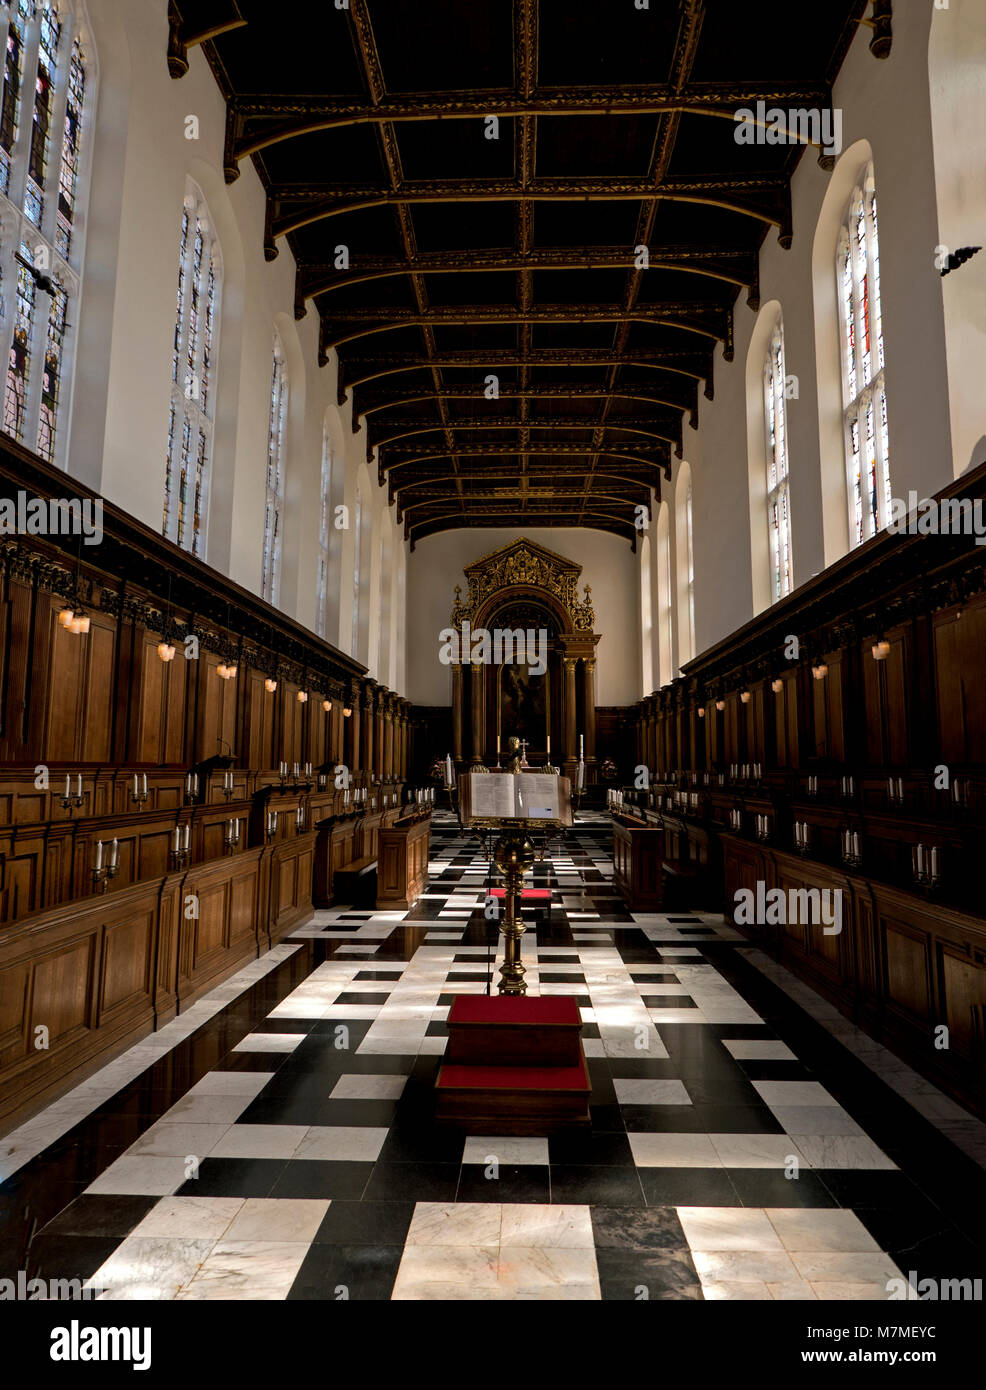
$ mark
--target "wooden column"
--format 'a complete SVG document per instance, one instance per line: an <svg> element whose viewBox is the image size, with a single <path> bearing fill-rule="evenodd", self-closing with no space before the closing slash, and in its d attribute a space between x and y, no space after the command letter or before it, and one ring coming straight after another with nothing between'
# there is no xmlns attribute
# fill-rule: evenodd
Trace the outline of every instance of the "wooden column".
<svg viewBox="0 0 986 1390"><path fill-rule="evenodd" d="M461 663L454 663L451 667L452 689L452 756L457 763L462 761L463 755L463 676Z"/></svg>
<svg viewBox="0 0 986 1390"><path fill-rule="evenodd" d="M360 765L361 747L362 692L358 682L354 682L349 697L350 718L346 721L349 726L348 736L345 747L346 763L351 773L357 771Z"/></svg>
<svg viewBox="0 0 986 1390"><path fill-rule="evenodd" d="M365 774L366 780L369 781L373 774L374 762L374 697L373 682L364 686L362 708L362 726L361 769Z"/></svg>
<svg viewBox="0 0 986 1390"><path fill-rule="evenodd" d="M383 775L388 780L393 780L394 772L394 749L395 717L394 706L395 698L392 694L388 694L384 716L384 731L385 747L383 765L384 770Z"/></svg>
<svg viewBox="0 0 986 1390"><path fill-rule="evenodd" d="M577 759L576 729L576 657L565 656L563 660L564 666L563 713L564 721L564 739L563 756L566 763L571 763Z"/></svg>
<svg viewBox="0 0 986 1390"><path fill-rule="evenodd" d="M596 661L594 657L584 659L584 709L585 726L584 730L585 744L585 761L594 760L596 755L595 700L595 667Z"/></svg>
<svg viewBox="0 0 986 1390"><path fill-rule="evenodd" d="M482 663L471 664L470 673L471 713L472 717L472 764L484 765L484 693L483 689L485 668Z"/></svg>
<svg viewBox="0 0 986 1390"><path fill-rule="evenodd" d="M385 709L387 697L387 691L379 688L374 694L374 750L373 763L374 775L378 778L382 778L384 774L385 750Z"/></svg>

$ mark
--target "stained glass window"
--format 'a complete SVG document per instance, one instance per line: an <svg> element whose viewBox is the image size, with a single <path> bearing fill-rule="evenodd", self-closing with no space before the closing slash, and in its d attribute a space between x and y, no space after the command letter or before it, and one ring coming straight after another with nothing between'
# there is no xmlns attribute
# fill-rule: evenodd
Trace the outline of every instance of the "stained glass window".
<svg viewBox="0 0 986 1390"><path fill-rule="evenodd" d="M786 416L784 343L782 325L779 318L770 339L764 370L764 385L767 513L771 583L771 597L774 602L792 591L791 534Z"/></svg>
<svg viewBox="0 0 986 1390"><path fill-rule="evenodd" d="M332 456L328 429L324 427L321 478L319 547L317 585L316 627L319 637L326 637L326 609L328 594L329 550L332 507L331 491L332 483Z"/></svg>
<svg viewBox="0 0 986 1390"><path fill-rule="evenodd" d="M882 317L877 207L872 164L866 169L851 198L839 240L837 271L847 472L847 490L851 545L861 544L887 523L891 492L887 404L884 373L885 361Z"/></svg>
<svg viewBox="0 0 986 1390"><path fill-rule="evenodd" d="M275 335L270 396L269 430L261 584L262 597L271 604L278 604L283 530L284 487L284 456L288 386L283 350L279 338Z"/></svg>
<svg viewBox="0 0 986 1390"><path fill-rule="evenodd" d="M3 83L0 107L0 282L16 302L12 309L0 296L0 327L8 353L3 430L58 466L65 467L65 431L61 426L72 368L74 307L79 301L82 250L77 228L87 192L85 185L86 118L93 87L87 57L89 45L81 0L12 0L0 8L0 38L4 43Z"/></svg>
<svg viewBox="0 0 986 1390"><path fill-rule="evenodd" d="M184 200L179 232L179 257L172 362L171 405L166 464L163 533L177 544L204 559L213 433L213 398L212 387L222 273L221 255L204 199L196 186L190 183Z"/></svg>

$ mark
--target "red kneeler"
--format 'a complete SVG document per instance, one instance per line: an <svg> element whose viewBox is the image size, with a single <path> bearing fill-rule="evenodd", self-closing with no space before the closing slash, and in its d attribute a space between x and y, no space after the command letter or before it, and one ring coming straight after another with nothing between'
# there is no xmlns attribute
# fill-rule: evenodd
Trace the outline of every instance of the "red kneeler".
<svg viewBox="0 0 986 1390"><path fill-rule="evenodd" d="M533 997L460 995L455 998L448 1015L449 1043L436 1080L436 1118L481 1135L546 1134L561 1128L588 1124L591 1086L580 1037L582 1022L578 1004L574 997L558 996Z"/></svg>

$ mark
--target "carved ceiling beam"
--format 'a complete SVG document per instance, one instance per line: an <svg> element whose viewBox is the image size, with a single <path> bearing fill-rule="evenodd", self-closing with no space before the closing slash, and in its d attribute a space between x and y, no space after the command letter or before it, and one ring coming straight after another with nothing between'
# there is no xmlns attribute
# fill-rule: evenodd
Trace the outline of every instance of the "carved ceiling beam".
<svg viewBox="0 0 986 1390"><path fill-rule="evenodd" d="M515 452L522 453L528 445L532 453L537 451L539 441L530 438L531 432L542 430L578 430L595 432L596 422L579 417L547 421L523 421L515 419L500 419L464 421L452 420L449 425L453 432L513 430L524 435L524 439L518 441ZM682 457L681 421L680 416L675 420L660 423L653 421L628 422L621 419L607 420L606 431L620 430L674 445L677 457ZM423 424L419 421L416 428L405 428L400 433L367 440L367 459L371 462L373 449L387 448L402 440L443 430L446 426L436 422ZM586 440L584 447L588 452L594 448L593 440ZM609 443L627 442L608 440ZM604 439L602 447L608 442Z"/></svg>
<svg viewBox="0 0 986 1390"><path fill-rule="evenodd" d="M633 385L611 387L578 383L554 383L525 388L508 383L501 383L497 400L555 400L578 399L588 400L616 398L665 407L675 412L690 409L687 402L653 394ZM388 392L361 390L358 402L358 413L366 417L400 406L436 400L434 393L413 389ZM481 402L486 400L483 387L443 385L439 394L443 400L466 400ZM470 423L482 425L484 417L470 417ZM542 426L557 425L557 420L545 420ZM583 419L583 427L591 427L595 422ZM399 422L387 421L387 427Z"/></svg>
<svg viewBox="0 0 986 1390"><path fill-rule="evenodd" d="M378 480L382 485L393 470L455 456L475 458L511 457L518 455L516 446L497 444L469 444L457 445L454 451L438 447L431 449L409 446L394 445L378 456ZM670 450L660 445L643 445L628 443L619 448L607 447L605 457L640 464L651 464L655 470L662 470L666 478L670 480ZM562 457L585 458L590 454L586 446L571 442L553 441L530 448L530 457Z"/></svg>
<svg viewBox="0 0 986 1390"><path fill-rule="evenodd" d="M704 301L640 305L628 316L620 305L578 304L537 305L525 310L513 305L439 306L423 310L400 307L348 308L335 311L332 316L332 326L353 325L352 331L331 337L325 319L320 324L319 364L324 366L328 360L328 352L356 339L405 327L432 327L444 325L476 326L481 324L584 323L619 322L626 318L635 323L664 325L724 343L724 358L731 362L733 353L733 310Z"/></svg>
<svg viewBox="0 0 986 1390"><path fill-rule="evenodd" d="M169 34L167 56L169 71L172 78L178 80L188 72L188 49L207 42L235 29L244 27L248 22L241 13L236 0L227 0L219 14L213 17L208 25L196 25L193 18L195 8L193 0L181 0L180 4L173 0L169 0L168 9ZM183 13L190 15L187 20L183 18Z"/></svg>
<svg viewBox="0 0 986 1390"><path fill-rule="evenodd" d="M833 88L827 83L744 82L740 83L688 83L677 93L669 83L630 86L543 88L527 96L503 89L389 95L372 103L350 97L290 96L275 93L233 97L228 104L226 176L230 183L239 175L239 162L274 144L316 132L355 125L440 120L484 120L489 114L505 118L594 115L653 115L673 111L734 121L735 108L755 106L758 100L784 108L830 108Z"/></svg>
<svg viewBox="0 0 986 1390"><path fill-rule="evenodd" d="M264 254L269 261L277 256L277 239L324 220L378 206L532 201L536 202L633 201L664 199L713 206L778 227L780 244L789 246L792 233L790 186L787 176L757 174L748 176L709 176L701 178L669 178L657 186L645 179L612 178L540 179L524 190L515 180L405 180L400 186L340 184L274 184L269 188Z"/></svg>
<svg viewBox="0 0 986 1390"><path fill-rule="evenodd" d="M296 273L295 318L304 318L308 301L338 289L374 281L414 274L468 274L497 271L525 274L536 271L566 270L633 269L635 261L635 249L624 246L585 247L579 248L532 248L526 252L485 250L420 253L413 259L353 254L348 270L337 270L333 264L300 262ZM648 270L678 271L705 277L752 292L758 288L758 253L752 249L718 249L712 246L696 248L659 246L651 249Z"/></svg>
<svg viewBox="0 0 986 1390"><path fill-rule="evenodd" d="M416 548L416 543L428 535L447 530L465 528L516 527L520 524L531 528L552 527L571 528L580 524L583 528L606 531L629 540L635 552L638 534L632 522L619 518L613 518L604 513L594 514L578 522L576 513L550 514L518 512L515 507L511 512L497 511L463 516L455 513L435 518L410 526L405 521L404 538L409 540L411 552Z"/></svg>
<svg viewBox="0 0 986 1390"><path fill-rule="evenodd" d="M437 353L433 363L445 369L486 371L498 367L625 366L667 372L690 379L694 384L711 373L711 355L661 349L635 350L631 356L610 351L567 349L533 349L525 355L511 349L497 349L488 351L466 350ZM371 382L389 376L420 369L431 364L431 359L415 353L384 353L372 356L339 355L339 405L345 404L346 392L359 390Z"/></svg>

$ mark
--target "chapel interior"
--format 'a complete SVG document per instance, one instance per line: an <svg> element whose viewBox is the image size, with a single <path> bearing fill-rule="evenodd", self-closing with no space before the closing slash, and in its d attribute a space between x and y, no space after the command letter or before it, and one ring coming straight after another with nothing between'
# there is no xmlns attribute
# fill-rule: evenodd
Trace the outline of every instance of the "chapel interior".
<svg viewBox="0 0 986 1390"><path fill-rule="evenodd" d="M986 1255L986 913L981 879L986 816L986 15L981 0L839 0L785 7L718 0L339 0L7 0L0 126L0 334L8 349L0 439L0 1280L68 1280L99 1300L867 1301L970 1296Z"/></svg>

